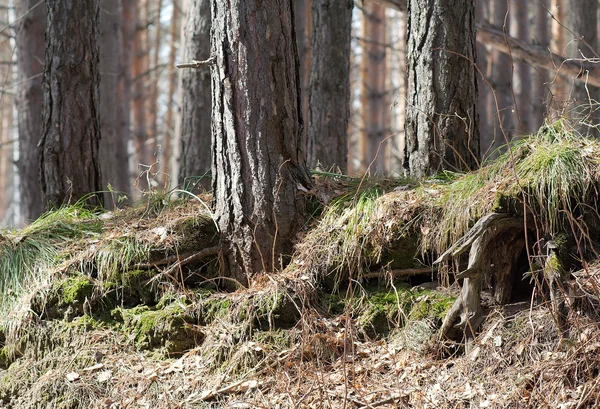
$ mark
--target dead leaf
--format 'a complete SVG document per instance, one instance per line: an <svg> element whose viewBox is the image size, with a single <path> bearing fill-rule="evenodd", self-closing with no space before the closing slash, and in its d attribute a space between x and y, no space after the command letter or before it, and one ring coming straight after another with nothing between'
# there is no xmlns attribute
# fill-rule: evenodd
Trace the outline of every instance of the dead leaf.
<svg viewBox="0 0 600 409"><path fill-rule="evenodd" d="M67 374L66 377L68 381L73 382L79 379L80 377L80 375L76 372L71 372Z"/></svg>

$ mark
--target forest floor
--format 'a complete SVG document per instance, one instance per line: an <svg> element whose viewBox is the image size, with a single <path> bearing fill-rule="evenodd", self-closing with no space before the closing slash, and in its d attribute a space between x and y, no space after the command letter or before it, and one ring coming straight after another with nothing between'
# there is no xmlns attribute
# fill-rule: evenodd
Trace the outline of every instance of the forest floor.
<svg viewBox="0 0 600 409"><path fill-rule="evenodd" d="M15 408L487 408L583 408L600 406L600 265L597 254L598 220L594 218L600 173L600 142L564 136L559 126L515 144L504 157L467 175L444 174L425 182L374 178L356 179L317 171L315 188L306 196L312 217L300 235L292 261L280 271L251 278L249 288L238 288L219 271L219 237L210 212L209 195L148 194L139 206L112 212L94 212L76 204L47 214L23 229L0 234L0 407ZM514 250L521 255L510 268L515 283L510 302L498 302L491 285L484 288L482 302L484 321L474 336L453 341L440 336L441 323L460 293L455 273L465 269L466 255L436 264L432 261L468 234L478 218L500 211L535 219L536 234L543 236L573 226L563 244L566 252L565 308L558 313L540 282L546 273L534 233L530 244Z"/></svg>

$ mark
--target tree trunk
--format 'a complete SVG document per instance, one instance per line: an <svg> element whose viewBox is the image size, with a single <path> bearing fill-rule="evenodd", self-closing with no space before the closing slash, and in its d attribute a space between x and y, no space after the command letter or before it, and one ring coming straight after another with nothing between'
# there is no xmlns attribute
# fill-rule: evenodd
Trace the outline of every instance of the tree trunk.
<svg viewBox="0 0 600 409"><path fill-rule="evenodd" d="M128 153L128 143L131 139L132 86L133 49L137 23L136 12L136 0L122 0L122 55L121 74L118 87L118 129L119 137L118 139L124 148L124 152ZM126 194L131 194L133 177L131 172L132 168L130 163L132 158L128 154L127 165L127 172L122 176L125 183L123 190Z"/></svg>
<svg viewBox="0 0 600 409"><path fill-rule="evenodd" d="M42 80L44 65L44 39L46 11L45 3L37 0L17 0L15 4L18 17L16 31L17 59L19 78L17 96L18 129L19 137L19 158L17 162L20 183L19 188L22 218L26 221L36 219L44 210L39 174L39 159L37 147L41 133L43 99Z"/></svg>
<svg viewBox="0 0 600 409"><path fill-rule="evenodd" d="M312 168L319 163L326 169L337 166L343 174L347 173L348 141L347 137L350 108L350 44L353 0L313 0L312 63L310 69L310 91L308 108L307 149L308 166Z"/></svg>
<svg viewBox="0 0 600 409"><path fill-rule="evenodd" d="M127 193L129 189L127 140L121 135L120 130L119 112L121 108L119 103L120 93L119 85L122 69L123 54L122 49L122 23L121 19L122 9L120 0L103 0L100 12L100 58L99 62L100 78L100 99L99 120L100 130L102 137L100 141L100 160L103 178L104 189L109 183L114 191ZM104 202L107 208L112 208L116 203L117 198L108 193L104 193Z"/></svg>
<svg viewBox="0 0 600 409"><path fill-rule="evenodd" d="M566 0L551 0L550 10L554 17L551 21L551 37L550 46L552 51L561 55L565 55L567 50L566 35L566 31L563 25L567 24L566 9ZM566 106L569 100L569 84L561 75L555 75L552 79L552 94L549 103L549 112L552 121L563 115ZM563 71L561 65L558 72L559 74Z"/></svg>
<svg viewBox="0 0 600 409"><path fill-rule="evenodd" d="M476 168L479 157L479 140L477 98L477 81L475 73L475 9L473 1L453 1L430 0L425 3L421 0L409 0L408 45L407 57L408 81L407 105L405 129L406 133L405 165L411 176L418 178L446 169L453 170L463 170Z"/></svg>
<svg viewBox="0 0 600 409"><path fill-rule="evenodd" d="M519 62L514 62L514 72L513 91L515 95L517 104L515 109L518 129L521 133L529 133L534 131L531 125L532 108L531 93L531 78L529 65ZM511 0L510 7L510 35L526 43L530 41L529 30L529 24L528 1L524 0Z"/></svg>
<svg viewBox="0 0 600 409"><path fill-rule="evenodd" d="M373 3L364 8L362 37L363 51L361 62L361 98L362 116L359 140L362 172L366 171L373 161L370 171L380 173L385 171L386 146L379 144L386 138L389 128L389 106L386 87L387 67L386 60L386 45L385 6Z"/></svg>
<svg viewBox="0 0 600 409"><path fill-rule="evenodd" d="M495 118L494 122L493 139L490 149L492 152L499 147L509 142L515 133L515 117L512 85L513 71L513 62L511 56L496 49L492 51L491 68L491 83L494 90L495 96L494 106L492 108ZM509 34L509 24L508 5L507 0L494 0L491 4L491 23L495 26L502 29L504 35Z"/></svg>
<svg viewBox="0 0 600 409"><path fill-rule="evenodd" d="M172 153L172 140L174 136L174 123L177 116L175 112L175 103L174 99L176 90L177 82L175 63L175 59L177 52L177 40L179 39L180 25L180 7L175 0L173 2L173 8L169 32L170 40L168 67L169 69L167 99L167 110L162 140L163 144L163 166L167 168L164 172L163 177L163 186L168 186L168 179L170 172L168 168L169 166Z"/></svg>
<svg viewBox="0 0 600 409"><path fill-rule="evenodd" d="M226 3L219 0L212 0L211 50L216 59L212 77L213 113L213 192L215 203L215 214L225 245L224 273L246 285L252 274L264 271L272 271L291 255L292 245L296 232L303 222L304 200L300 191L310 187L311 179L305 164L305 155L301 142L302 121L298 59L291 0L232 0Z"/></svg>
<svg viewBox="0 0 600 409"><path fill-rule="evenodd" d="M477 65L479 69L477 74L478 88L478 99L480 134L480 148L482 160L487 159L492 152L492 146L494 142L494 131L495 115L492 113L495 112L495 102L492 93L490 80L492 67L491 60L492 53L488 51L486 46L478 41L477 46ZM490 22L490 2L476 1L476 21L480 23L485 21ZM479 38L479 30L476 37Z"/></svg>
<svg viewBox="0 0 600 409"><path fill-rule="evenodd" d="M13 139L14 135L13 126L13 108L14 98L12 94L4 92L0 92L0 191L4 193L0 198L0 226L6 226L9 218L9 209L13 202L14 197L13 184ZM13 83L13 68L12 64L14 52L10 36L0 36L0 60L6 64L0 65L0 79L7 84ZM0 3L0 21L9 22L9 9L7 0Z"/></svg>
<svg viewBox="0 0 600 409"><path fill-rule="evenodd" d="M571 28L575 34L571 40L567 47L567 56L575 59L590 58L598 58L598 34L597 30L598 20L596 11L599 3L595 0L568 0L568 20L567 27ZM600 89L592 86L584 82L574 82L571 98L574 104L574 115L594 125L598 125L597 104L600 99ZM584 134L591 133L598 135L591 127L584 125L578 129ZM588 76L584 69L580 74L584 79Z"/></svg>
<svg viewBox="0 0 600 409"><path fill-rule="evenodd" d="M294 6L295 28L299 56L300 68L301 95L302 101L302 118L308 118L309 83L309 79L312 57L311 43L312 27L312 0L294 0ZM307 143L306 137L307 129L307 125L303 129L303 144Z"/></svg>
<svg viewBox="0 0 600 409"><path fill-rule="evenodd" d="M539 68L535 70L532 83L532 91L533 103L532 107L533 113L534 129L538 129L543 123L546 117L548 96L548 86L547 86L549 71L545 69ZM534 43L548 50L550 44L549 37L549 17L547 11L549 5L547 0L540 0L535 3L535 16L534 23L535 31L532 37Z"/></svg>
<svg viewBox="0 0 600 409"><path fill-rule="evenodd" d="M389 65L391 67L400 67L400 70L390 70L390 77L392 89L397 87L398 91L391 107L392 125L391 134L393 135L390 147L390 169L392 173L399 174L403 166L403 155L405 147L404 119L406 102L406 30L407 16L406 12L393 10L396 14L391 14L388 19L391 35L391 44L393 45Z"/></svg>
<svg viewBox="0 0 600 409"><path fill-rule="evenodd" d="M98 42L98 23L99 9L97 1L59 0L47 0L46 50L44 70L44 103L41 139L39 145L41 182L44 202L47 208L75 202L94 192L99 192L102 188L99 161L99 145L100 135L98 117L98 91L99 83L98 60L99 55ZM90 203L97 203L102 199L98 196L97 200L89 200Z"/></svg>
<svg viewBox="0 0 600 409"><path fill-rule="evenodd" d="M132 67L133 87L134 92L133 97L133 112L134 146L136 162L136 167L138 174L136 181L138 189L143 192L148 192L150 185L149 183L152 175L154 160L148 146L147 112L146 105L147 99L146 78L149 73L149 57L148 53L149 49L147 4L149 0L141 0L137 3L136 12L136 17L135 36L133 44L133 63Z"/></svg>
<svg viewBox="0 0 600 409"><path fill-rule="evenodd" d="M182 102L181 106L180 157L179 182L185 188L190 188L196 186L196 181L187 178L204 176L210 171L211 165L211 81L209 68L203 69L184 69L181 73L181 82ZM182 61L187 62L194 60L207 60L210 56L210 40L211 12L209 0L190 0L188 4L183 34L183 46ZM199 181L204 188L210 188L210 178L206 177Z"/></svg>
<svg viewBox="0 0 600 409"><path fill-rule="evenodd" d="M159 143L158 122L158 107L160 71L159 66L161 45L163 37L163 33L160 20L162 8L162 0L155 0L156 10L152 18L153 33L152 56L152 63L149 69L151 70L150 85L148 100L149 131L148 136L152 152L157 152ZM165 162L163 166L168 165Z"/></svg>

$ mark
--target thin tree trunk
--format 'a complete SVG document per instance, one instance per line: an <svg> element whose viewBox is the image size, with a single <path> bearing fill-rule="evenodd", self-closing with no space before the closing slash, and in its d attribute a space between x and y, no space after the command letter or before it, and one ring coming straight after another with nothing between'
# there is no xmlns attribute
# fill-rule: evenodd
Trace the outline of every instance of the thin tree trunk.
<svg viewBox="0 0 600 409"><path fill-rule="evenodd" d="M404 117L406 102L406 32L407 14L402 11L397 11L393 17L388 18L389 24L392 34L392 43L394 47L390 60L389 67L400 67L400 69L390 71L391 84L398 89L397 95L391 107L392 117L392 126L393 138L390 147L390 170L395 173L399 173L403 167L403 154L405 147Z"/></svg>
<svg viewBox="0 0 600 409"><path fill-rule="evenodd" d="M15 2L17 19L16 36L19 86L17 92L17 115L19 139L19 158L17 162L17 167L19 175L19 191L22 217L26 221L36 219L44 210L39 176L39 159L37 147L41 133L43 99L42 80L44 65L44 35L46 24L46 4L37 0L19 0Z"/></svg>
<svg viewBox="0 0 600 409"><path fill-rule="evenodd" d="M206 69L184 69L181 73L181 108L180 155L179 182L185 188L191 188L195 186L197 181L204 188L210 188L210 177L205 177L200 180L186 178L202 177L211 170L211 85L210 71ZM210 56L210 40L211 12L209 0L189 0L183 32L182 49L183 47L182 61L186 62L194 60L207 60Z"/></svg>
<svg viewBox="0 0 600 409"><path fill-rule="evenodd" d="M348 145L347 133L350 110L350 46L353 0L313 0L312 64L310 70L310 87L307 136L307 155L309 167L314 167L319 163L326 169L337 166L343 174L347 173Z"/></svg>
<svg viewBox="0 0 600 409"><path fill-rule="evenodd" d="M75 202L102 189L99 162L99 145L100 135L98 119L98 93L99 81L98 60L99 56L98 41L98 22L99 10L98 3L92 0L84 2L77 0L48 0L46 4L48 9L46 24L46 50L44 70L44 101L42 133L39 145L41 181L44 202L47 208ZM99 202L89 199L90 204Z"/></svg>
<svg viewBox="0 0 600 409"><path fill-rule="evenodd" d="M128 143L131 139L132 90L133 86L132 76L134 44L135 40L137 23L136 10L136 4L137 0L122 0L122 50L123 54L121 66L121 75L118 86L118 94L117 92L119 110L118 113L118 131L119 135L118 139L121 147L119 151L128 153L127 159L124 159L128 170L123 176L124 183L121 189L124 193L130 195L132 182L131 163L134 155L129 156Z"/></svg>
<svg viewBox="0 0 600 409"><path fill-rule="evenodd" d="M492 65L490 60L492 57L492 53L487 51L486 46L479 41L477 44L477 62L478 70L477 74L479 97L478 103L479 113L480 135L481 135L480 146L482 159L486 159L492 152L491 150L494 142L494 127L495 117L492 112L492 108L495 104L490 87L490 77ZM489 2L476 1L476 22L490 21L490 6Z"/></svg>
<svg viewBox="0 0 600 409"><path fill-rule="evenodd" d="M154 39L152 47L153 51L152 58L150 81L150 87L148 101L149 131L148 136L152 152L157 152L159 143L158 130L158 107L159 89L158 85L160 78L160 71L159 69L161 41L164 33L161 29L161 22L162 0L156 0L156 10L153 19L153 31Z"/></svg>
<svg viewBox="0 0 600 409"><path fill-rule="evenodd" d="M514 73L513 90L516 97L516 117L518 126L518 130L522 133L529 133L533 131L531 123L532 121L531 85L530 66L521 62L514 62ZM524 42L529 42L529 31L528 0L511 0L510 7L510 35Z"/></svg>
<svg viewBox="0 0 600 409"><path fill-rule="evenodd" d="M494 105L492 109L495 117L493 134L494 138L490 148L492 152L499 147L510 141L515 133L516 129L512 83L513 71L513 62L510 56L498 50L493 50L491 62L491 83L494 89L495 95ZM491 23L497 27L502 27L504 33L508 36L509 30L508 0L494 0L491 4Z"/></svg>
<svg viewBox="0 0 600 409"><path fill-rule="evenodd" d="M119 84L122 71L122 46L123 42L122 35L122 23L121 19L122 9L120 0L103 0L100 9L100 61L99 65L100 75L100 105L99 116L100 130L102 137L100 141L100 160L103 178L104 188L110 184L113 190L119 192L129 192L129 187L127 142L120 133L119 111L122 107L119 103L120 93ZM104 202L107 208L112 208L118 199L109 192L104 194Z"/></svg>
<svg viewBox="0 0 600 409"><path fill-rule="evenodd" d="M533 103L532 107L533 113L534 129L538 128L542 125L546 115L547 110L548 92L548 81L549 71L538 67L534 72L532 83L532 93ZM538 0L535 4L535 16L534 20L535 32L533 36L533 43L548 49L550 45L549 28L549 17L547 11L549 4L548 0Z"/></svg>
<svg viewBox="0 0 600 409"><path fill-rule="evenodd" d="M148 40L148 27L147 4L148 0L142 0L137 4L136 17L136 28L135 37L133 45L133 63L132 67L133 85L134 92L133 99L133 117L134 139L134 146L136 162L136 169L138 169L137 185L139 190L143 192L149 190L149 181L152 177L154 160L148 146L147 113L146 104L147 100L146 79L149 71Z"/></svg>
<svg viewBox="0 0 600 409"><path fill-rule="evenodd" d="M13 191L13 162L12 155L13 147L12 138L14 137L13 124L13 109L14 97L10 94L0 91L0 192L4 192L0 198L0 225L5 225L7 212L13 201L14 196ZM13 48L11 45L10 37L0 37L0 60L10 63L13 59ZM0 87L13 82L13 66L9 63L0 66ZM8 1L0 3L5 8L0 8L0 21L9 22Z"/></svg>
<svg viewBox="0 0 600 409"><path fill-rule="evenodd" d="M179 6L175 0L173 0L173 9L170 28L170 48L168 66L169 70L168 81L167 104L167 110L165 122L163 138L163 160L164 166L169 166L171 155L172 157L172 141L174 133L174 119L176 115L174 105L174 99L177 83L177 75L175 67L175 59L177 52L177 41L179 37L179 25L180 19ZM163 185L168 185L169 168L164 171Z"/></svg>
<svg viewBox="0 0 600 409"><path fill-rule="evenodd" d="M590 58L598 58L598 36L597 27L598 23L597 14L595 11L598 7L598 2L595 0L568 0L568 9L569 9L567 26L575 33L574 37L570 32L569 34L572 38L567 47L567 56L575 59ZM589 123L598 124L597 105L600 98L600 89L587 84L584 82L574 82L571 97L574 105L573 110L573 115ZM585 125L580 127L580 131L584 134L592 133L597 136L599 132L593 132L593 128ZM585 79L587 74L583 69L580 75Z"/></svg>
<svg viewBox="0 0 600 409"><path fill-rule="evenodd" d="M212 77L213 113L213 194L215 202L215 214L224 242L224 273L236 279L243 284L247 284L251 275L263 271L272 271L285 262L291 254L295 234L302 224L305 211L302 190L311 187L311 180L305 164L305 155L301 142L302 123L299 72L299 66L291 0L232 0L227 3L217 0L212 0L211 50L216 59Z"/></svg>
<svg viewBox="0 0 600 409"><path fill-rule="evenodd" d="M476 168L479 157L479 136L477 103L478 97L474 63L476 55L475 44L475 6L473 1L454 0L450 1L430 0L425 3L420 0L409 0L408 45L407 59L408 79L407 105L405 130L407 143L404 163L411 176L418 178L446 169L453 170L463 170Z"/></svg>
<svg viewBox="0 0 600 409"><path fill-rule="evenodd" d="M389 127L389 122L386 83L387 69L386 62L385 9L383 5L373 3L364 9L363 22L363 56L361 62L361 87L362 115L361 134L360 138L362 171L366 171L368 166L374 161L370 171L381 173L385 171L385 161L387 144L379 146L387 135Z"/></svg>
<svg viewBox="0 0 600 409"><path fill-rule="evenodd" d="M309 80L312 57L311 43L312 27L312 0L294 0L294 10L296 33L300 66L301 91L302 103L302 118L308 118L309 84ZM303 144L307 143L306 139L307 125L303 129Z"/></svg>
<svg viewBox="0 0 600 409"><path fill-rule="evenodd" d="M567 24L566 9L566 0L551 0L550 10L554 17L551 21L551 37L550 46L552 51L561 55L565 55L567 50L566 33L562 25ZM561 75L555 75L552 79L552 94L549 103L549 111L552 120L562 116L570 98L569 84Z"/></svg>

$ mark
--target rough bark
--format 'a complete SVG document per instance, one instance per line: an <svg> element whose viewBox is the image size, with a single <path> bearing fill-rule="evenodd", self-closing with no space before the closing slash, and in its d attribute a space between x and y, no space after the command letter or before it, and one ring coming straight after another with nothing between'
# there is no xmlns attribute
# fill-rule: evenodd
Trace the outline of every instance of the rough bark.
<svg viewBox="0 0 600 409"><path fill-rule="evenodd" d="M386 170L385 162L387 145L380 145L389 132L389 106L386 87L387 68L386 59L386 49L385 6L373 3L364 8L362 37L363 41L362 46L363 52L361 63L361 102L362 112L359 144L361 159L361 166L363 173L370 166L370 171L380 173Z"/></svg>
<svg viewBox="0 0 600 409"><path fill-rule="evenodd" d="M99 145L100 135L98 117L98 90L99 82L98 59L99 55L98 42L98 23L99 9L97 1L59 0L47 0L46 37L46 51L44 69L44 103L41 139L39 145L41 183L44 203L47 208L75 202L94 192L99 192L102 188L99 161Z"/></svg>
<svg viewBox="0 0 600 409"><path fill-rule="evenodd" d="M179 183L188 188L192 181L185 178L200 177L208 173L211 168L211 85L210 71L207 67L201 69L184 69L181 73L181 88L182 95L181 114ZM210 37L211 17L210 0L190 0L188 4L183 32L182 61L205 60L210 57ZM204 178L201 182L202 187L210 188L210 178Z"/></svg>
<svg viewBox="0 0 600 409"><path fill-rule="evenodd" d="M298 50L300 66L301 96L302 100L302 117L308 119L309 79L312 57L311 45L312 25L312 0L294 0L294 6L295 28ZM307 127L303 127L303 144L307 144L306 137Z"/></svg>
<svg viewBox="0 0 600 409"><path fill-rule="evenodd" d="M212 0L211 50L216 59L212 77L213 192L215 200L215 214L224 242L224 272L246 285L250 275L263 271L272 271L291 254L291 245L304 213L304 201L300 190L311 186L311 180L305 164L305 154L301 145L301 106L297 48L296 44L291 0L232 0L227 3L217 0Z"/></svg>
<svg viewBox="0 0 600 409"><path fill-rule="evenodd" d="M343 174L347 173L348 143L347 135L350 110L350 49L353 0L313 0L312 16L313 20L312 47L312 62L310 70L310 91L308 108L307 149L307 159L309 167L315 167L319 162L326 170L337 166Z"/></svg>
<svg viewBox="0 0 600 409"><path fill-rule="evenodd" d="M119 101L121 89L119 85L122 69L122 23L121 19L122 9L120 0L103 0L100 9L100 57L99 61L100 79L100 93L99 124L102 137L100 141L100 161L103 178L104 189L109 183L114 191L128 193L129 189L127 141L120 132L119 112L121 108ZM117 199L112 197L110 193L105 193L104 200L107 208L112 208Z"/></svg>
<svg viewBox="0 0 600 409"><path fill-rule="evenodd" d="M480 148L482 159L486 159L491 153L491 148L494 138L493 128L495 117L492 112L493 101L491 87L489 79L492 66L491 61L491 54L485 45L478 41L477 45L478 87L478 99L480 134ZM490 2L476 1L476 22L489 21L490 15ZM478 31L477 36L480 36Z"/></svg>
<svg viewBox="0 0 600 409"><path fill-rule="evenodd" d="M20 183L19 188L22 218L26 221L33 220L41 214L44 208L41 198L41 188L38 171L39 167L39 159L37 147L41 132L43 98L42 77L44 66L44 39L46 11L45 3L34 0L20 0L15 2L16 10L16 15L20 17L17 21L16 34L18 74L19 78L17 94L18 131L19 135L19 158L17 162Z"/></svg>
<svg viewBox="0 0 600 409"><path fill-rule="evenodd" d="M418 0L409 0L408 44L407 59L408 81L406 121L405 125L406 139L405 166L411 176L418 178L446 169L453 170L475 169L479 156L479 140L477 98L477 81L475 71L475 2L430 0L426 2Z"/></svg>

